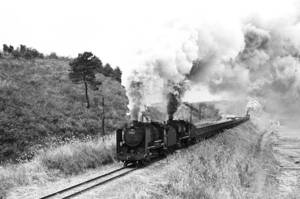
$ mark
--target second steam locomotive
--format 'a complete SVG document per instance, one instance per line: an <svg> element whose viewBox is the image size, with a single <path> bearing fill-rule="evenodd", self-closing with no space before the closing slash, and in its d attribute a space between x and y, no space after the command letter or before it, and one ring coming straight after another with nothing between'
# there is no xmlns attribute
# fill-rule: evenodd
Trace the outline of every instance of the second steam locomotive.
<svg viewBox="0 0 300 199"><path fill-rule="evenodd" d="M166 122L162 123L156 122L147 122L133 121L127 126L121 129L118 129L116 133L117 149L117 157L126 167L129 163L138 164L143 164L149 161L153 158L165 155L177 149L194 144L198 141L212 136L222 131L236 126L248 120L250 116L248 114L244 117L233 117L229 119L208 124L203 124L195 125L189 122L182 120L176 120L170 119Z"/></svg>

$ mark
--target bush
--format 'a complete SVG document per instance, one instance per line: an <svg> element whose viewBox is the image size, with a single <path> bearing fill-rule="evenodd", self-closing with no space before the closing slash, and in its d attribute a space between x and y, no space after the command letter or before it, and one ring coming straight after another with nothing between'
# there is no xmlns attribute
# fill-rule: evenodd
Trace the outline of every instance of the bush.
<svg viewBox="0 0 300 199"><path fill-rule="evenodd" d="M20 51L16 50L15 49L12 53L13 57L18 59L19 57L20 59L21 55Z"/></svg>
<svg viewBox="0 0 300 199"><path fill-rule="evenodd" d="M54 52L50 53L51 54L47 57L50 59L58 59L59 58L55 52Z"/></svg>
<svg viewBox="0 0 300 199"><path fill-rule="evenodd" d="M24 51L23 57L26 59L43 58L44 58L44 56L41 52L40 54L36 49L28 48L26 48L25 53Z"/></svg>

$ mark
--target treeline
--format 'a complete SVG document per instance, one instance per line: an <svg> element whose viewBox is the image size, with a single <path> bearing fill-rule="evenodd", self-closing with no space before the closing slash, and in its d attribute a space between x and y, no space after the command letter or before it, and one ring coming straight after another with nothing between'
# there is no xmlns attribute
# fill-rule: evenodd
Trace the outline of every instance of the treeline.
<svg viewBox="0 0 300 199"><path fill-rule="evenodd" d="M30 47L28 47L25 45L21 45L17 47L15 47L11 45L3 44L2 52L0 52L0 58L11 57L18 59L23 58L29 60L38 58L42 59L46 58L51 59L62 59L67 60L71 59L69 57L59 56L54 52L50 53L49 55L45 55L34 48Z"/></svg>
<svg viewBox="0 0 300 199"><path fill-rule="evenodd" d="M0 58L2 58L8 56L12 56L12 57L17 59L22 58L29 60L37 58L44 59L42 58L55 59L63 59L70 60L70 58L61 56L59 56L54 52L50 53L49 55L45 55L37 50L33 48L21 44L19 47L15 48L15 47L11 45L3 44L3 48L1 53L0 51ZM97 57L98 61L95 66L95 70L100 73L107 77L110 77L115 80L121 83L121 79L122 73L119 67L116 67L114 70L109 63L103 64L101 60ZM76 60L80 59L80 55L82 57L81 58L90 54L94 56L92 53L88 52L84 52L83 54L79 54L77 58L73 59L70 63L74 62Z"/></svg>
<svg viewBox="0 0 300 199"><path fill-rule="evenodd" d="M39 52L39 51L33 48L30 48L25 45L20 45L19 47L15 48L11 45L3 44L3 54L2 56L6 55L10 55L14 57L15 58L33 59L36 58L44 58L44 54Z"/></svg>

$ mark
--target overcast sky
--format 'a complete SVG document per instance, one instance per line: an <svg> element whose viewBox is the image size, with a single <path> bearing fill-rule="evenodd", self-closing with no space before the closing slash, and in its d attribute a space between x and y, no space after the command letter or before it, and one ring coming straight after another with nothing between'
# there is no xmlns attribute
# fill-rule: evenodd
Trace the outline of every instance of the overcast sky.
<svg viewBox="0 0 300 199"><path fill-rule="evenodd" d="M133 68L139 67L137 61L142 52L151 51L164 42L162 38L172 39L175 41L180 38L180 33L173 30L168 30L178 21L182 21L190 26L201 23L209 23L211 27L220 25L230 30L235 28L233 24L238 23L250 17L258 17L264 20L276 18L279 19L283 17L287 18L290 14L294 14L296 9L294 1L284 0L277 1L251 0L246 1L236 0L222 0L218 1L214 0L176 1L148 0L150 1L134 0L25 0L0 0L0 16L1 20L0 39L0 44L11 44L15 46L22 44L35 48L44 53L55 52L60 55L75 57L79 53L85 51L91 51L95 54L102 60L121 67L127 77L129 71Z"/></svg>

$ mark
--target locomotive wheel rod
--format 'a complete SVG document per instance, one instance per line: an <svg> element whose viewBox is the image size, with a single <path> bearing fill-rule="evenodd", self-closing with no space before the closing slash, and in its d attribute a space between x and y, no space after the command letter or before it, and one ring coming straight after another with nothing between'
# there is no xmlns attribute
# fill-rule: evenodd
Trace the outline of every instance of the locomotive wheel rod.
<svg viewBox="0 0 300 199"><path fill-rule="evenodd" d="M117 169L102 175L96 177L85 181L80 183L66 188L48 195L42 197L39 199L45 199L50 198L63 193L71 190L81 186L89 183L95 181L113 174L119 171L123 170L128 167L122 167L118 169ZM73 193L62 198L70 198L80 194L93 188L107 183L113 180L126 175L127 174L139 168L132 168L130 170L105 180L88 187L81 190Z"/></svg>

